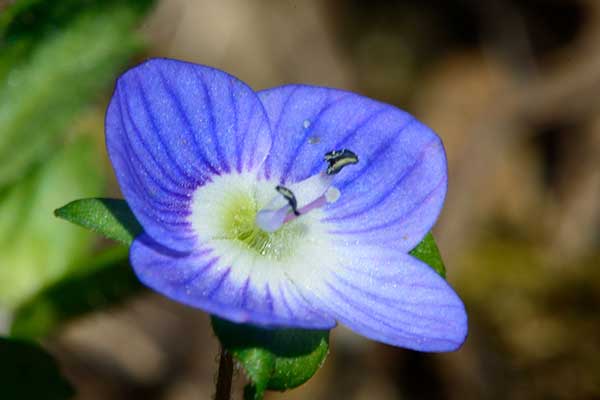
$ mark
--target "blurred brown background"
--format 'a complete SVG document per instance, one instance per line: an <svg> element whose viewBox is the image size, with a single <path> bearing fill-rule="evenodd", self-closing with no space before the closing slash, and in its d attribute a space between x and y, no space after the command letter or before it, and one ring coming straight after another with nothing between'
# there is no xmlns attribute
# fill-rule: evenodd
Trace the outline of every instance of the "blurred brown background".
<svg viewBox="0 0 600 400"><path fill-rule="evenodd" d="M332 334L330 356L321 371L303 387L283 394L269 394L269 399L600 399L600 54L600 2L596 0L430 0L426 1L212 0L163 0L140 28L150 44L147 56L166 56L214 66L230 72L257 89L288 83L308 83L349 89L403 108L434 128L444 140L449 159L450 181L447 203L435 233L448 269L448 278L465 301L470 317L470 336L461 351L448 354L422 354L373 343L339 327ZM50 342L82 399L208 399L212 396L218 344L211 334L206 315L148 293L126 304L72 323ZM244 375L237 373L235 398L240 398ZM100 122L108 92L95 118L90 125Z"/></svg>

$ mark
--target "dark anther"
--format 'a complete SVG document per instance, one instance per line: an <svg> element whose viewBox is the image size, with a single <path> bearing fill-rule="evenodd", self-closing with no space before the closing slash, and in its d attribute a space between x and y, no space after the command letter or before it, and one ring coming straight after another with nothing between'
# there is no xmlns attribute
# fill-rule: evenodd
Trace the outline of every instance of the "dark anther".
<svg viewBox="0 0 600 400"><path fill-rule="evenodd" d="M289 189L283 186L279 185L276 188L277 192L281 194L288 202L289 206L291 207L293 212L296 216L300 216L300 213L297 209L297 200L293 192Z"/></svg>
<svg viewBox="0 0 600 400"><path fill-rule="evenodd" d="M333 175L339 173L345 166L353 164L357 164L359 161L358 156L353 152L347 149L340 150L336 150L326 153L323 159L328 162L329 165L326 171L327 175Z"/></svg>

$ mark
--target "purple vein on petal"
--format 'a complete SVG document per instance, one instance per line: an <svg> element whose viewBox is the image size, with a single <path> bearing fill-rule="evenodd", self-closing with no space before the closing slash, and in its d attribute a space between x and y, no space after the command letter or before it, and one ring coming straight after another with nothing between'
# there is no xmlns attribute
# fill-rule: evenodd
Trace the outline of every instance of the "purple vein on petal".
<svg viewBox="0 0 600 400"><path fill-rule="evenodd" d="M167 83L166 79L160 70L157 70L159 77L161 78L161 82L166 93L168 94L172 101L176 110L182 121L187 127L189 133L192 138L197 155L200 157L204 164L212 174L218 174L218 169L216 168L210 163L201 147L198 143L196 138L194 126L189 119L181 102L177 94L172 91L170 87Z"/></svg>
<svg viewBox="0 0 600 400"><path fill-rule="evenodd" d="M242 132L239 131L239 118L238 120L239 108L238 103L236 99L234 88L234 80L228 76L229 86L229 95L230 107L233 112L231 113L234 120L232 128L233 132L231 132L235 138L235 153L236 157L235 164L235 168L238 173L242 173L242 162L241 139L240 141ZM250 115L249 117L246 119L250 119Z"/></svg>
<svg viewBox="0 0 600 400"><path fill-rule="evenodd" d="M375 321L393 330L402 332L401 336L405 336L406 339L420 337L420 335L415 334L408 331L400 327L394 327L387 323L385 319L380 318L372 313L373 310L364 310L364 305L358 304L348 297L343 294L333 285L326 281L326 286L330 289L332 293L340 299L343 303L351 308L356 312L366 317L366 319L370 319Z"/></svg>
<svg viewBox="0 0 600 400"><path fill-rule="evenodd" d="M322 116L329 110L343 101L354 96L347 94L332 101L326 102L327 104L323 106L315 116L309 118L311 124L309 128L305 129L303 137L294 150L291 154L292 154L286 165L282 170L281 181L284 182L287 180L288 176L292 169L294 162L298 156L300 149L304 146L306 142L308 137L314 132L314 130Z"/></svg>
<svg viewBox="0 0 600 400"><path fill-rule="evenodd" d="M118 95L117 100L119 105L121 124L125 129L126 125L122 115L127 114L127 119L134 133L156 167L170 180L178 186L185 186L175 180L175 178L171 177L154 156L153 152L141 133L137 125L133 120L132 116L131 108L128 101L127 102L123 96L123 92L127 91L127 85L124 81L119 84L123 89L118 91ZM160 135L156 135L157 128L150 116L151 112L148 102L144 97L145 93L139 78L137 78L137 84L140 89L141 99L144 104L144 109L152 126L152 133L155 135L171 164L178 168L179 167L174 161L171 155L168 151ZM129 137L127 131L125 135L130 148L133 150L133 146ZM183 174L188 180L190 178Z"/></svg>
<svg viewBox="0 0 600 400"><path fill-rule="evenodd" d="M358 180L365 174L370 171L372 166L376 164L379 158L375 158L374 162L371 162L366 165L360 170L359 170L357 174L353 176L351 181L344 183L338 183L337 186L340 190L344 190L350 183ZM383 143L377 147L375 151L372 152L369 156L380 154L384 151L397 139L397 135L393 135ZM397 132L399 133L405 128L403 127Z"/></svg>
<svg viewBox="0 0 600 400"><path fill-rule="evenodd" d="M248 163L246 166L246 170L252 170L254 166L253 161L254 157L256 153L259 140L259 135L250 135L253 139L251 145L246 144L250 150L248 157ZM253 102L250 108L249 115L246 119L246 126L243 132L248 133L250 130L251 124L254 118L256 118L255 112L258 102ZM243 162L242 157L244 152L243 149L240 151L240 155L238 161L240 165L240 168L243 168Z"/></svg>
<svg viewBox="0 0 600 400"><path fill-rule="evenodd" d="M295 304L298 304L298 307L303 308L309 314L315 315L321 318L324 316L330 317L330 315L325 313L317 312L314 309L311 302L307 300L301 291L293 280L286 274L288 277L288 281L290 284L290 290L286 293L288 293L291 301L295 301Z"/></svg>
<svg viewBox="0 0 600 400"><path fill-rule="evenodd" d="M187 287L188 286L193 285L196 280L204 275L208 272L209 272L219 259L218 257L215 257L211 259L205 264L197 271L191 276L184 281L180 283L177 284L179 284L183 287Z"/></svg>
<svg viewBox="0 0 600 400"><path fill-rule="evenodd" d="M185 205L190 199L183 193L173 191L166 187L162 182L158 181L154 174L150 172L146 166L145 160L142 160L138 154L134 149L128 134L126 132L124 135L126 143L124 143L127 147L124 151L131 157L136 158L136 164L140 166L146 176L163 192L177 199L180 207L185 208ZM136 169L131 167L130 163L127 163L130 165L129 172L139 178L138 179L138 184L141 185L148 196L147 198L154 203L168 208L157 207L157 209L167 212L172 212L172 204L166 204L155 199L148 191L149 190L138 175ZM162 171L158 164L151 154L150 157L155 165ZM170 180L170 177L166 176L166 180ZM170 181L175 185L177 186L176 182ZM123 154L119 152L122 157ZM121 120L122 118L122 113L121 114Z"/></svg>
<svg viewBox="0 0 600 400"><path fill-rule="evenodd" d="M431 200L433 196L441 186L445 183L445 179L441 179L431 191L421 200L416 203L414 207L409 210L409 211L394 219L387 220L385 223L377 225L369 226L361 229L349 230L330 230L329 233L340 234L346 234L365 233L370 232L375 230L384 229L390 226L399 224L403 222L411 216L414 212L418 210L429 201Z"/></svg>
<svg viewBox="0 0 600 400"><path fill-rule="evenodd" d="M398 336L403 336L407 339L417 338L421 339L423 335L416 334L409 331L400 326L395 326L388 323L389 318L368 307L368 311L366 310L354 301L340 292L332 285L328 282L326 282L326 286L340 299L354 310L368 319L370 319L396 332L403 332ZM457 343L459 342L438 336L429 336L428 338L430 339L446 341L452 343Z"/></svg>
<svg viewBox="0 0 600 400"><path fill-rule="evenodd" d="M156 204L166 207L165 211L169 211L169 207L172 207L172 203L167 204L156 200L150 188L148 188L137 172L137 169L133 167L132 162L129 158L135 158L136 164L141 166L141 168L146 176L163 192L174 197L180 197L177 201L179 204L181 201L186 202L190 199L182 195L170 192L162 183L158 182L154 176L150 173L141 159L138 154L129 147L128 149L113 149L124 161L125 159L131 176L135 176L138 184L144 191L148 197L146 198Z"/></svg>
<svg viewBox="0 0 600 400"><path fill-rule="evenodd" d="M194 178L190 178L176 161L168 150L168 148L163 139L157 124L151 112L147 112L149 120L152 126L156 137L168 156L169 160L178 170L182 174L190 179L196 179ZM197 143L192 130L190 130L190 134L193 140L196 152L204 163L207 166L211 173L215 173L210 164L206 162L206 160ZM170 89L166 82L164 77L161 72L157 69L163 87L171 99L175 101L177 97ZM142 101L144 104L144 108L151 111L148 99L145 91L138 77ZM198 175L205 176L207 172L197 171ZM180 112L179 106L176 102L175 107ZM191 127L188 123L189 128L191 129Z"/></svg>
<svg viewBox="0 0 600 400"><path fill-rule="evenodd" d="M131 164L127 161L127 168L130 170L129 175L133 180L136 187L131 189L135 191L138 195L138 197L143 198L151 203L152 203L152 211L150 214L146 213L146 215L163 220L171 221L171 220L163 218L163 214L167 214L174 217L173 221L182 222L182 220L178 217L185 217L190 216L188 212L177 209L173 209L173 205L161 202L155 199L154 196L143 183L137 173L133 171ZM120 151L116 151L116 154L120 154L123 159L123 156ZM160 213L154 213L154 211L158 211ZM144 193L140 193L139 189ZM150 212L150 209L145 210Z"/></svg>
<svg viewBox="0 0 600 400"><path fill-rule="evenodd" d="M170 151L161 134L156 120L154 117L146 91L141 81L140 77L136 75L137 82L140 92L140 98L143 104L143 107L146 112L149 121L152 127L152 131L154 135L164 151L171 165L175 167L180 174L193 182L197 182L197 179L187 174L185 170L176 161ZM161 77L161 82L169 95L173 98L176 97L171 93L169 93L169 89L164 80L163 76L159 73L159 77ZM206 174L199 171L203 177Z"/></svg>
<svg viewBox="0 0 600 400"><path fill-rule="evenodd" d="M272 313L274 309L273 306L273 299L271 293L270 288L268 284L266 284L266 289L265 287L266 293L266 303L268 306L270 314L271 313Z"/></svg>
<svg viewBox="0 0 600 400"><path fill-rule="evenodd" d="M140 98L143 104L144 109L149 121L152 126L152 133L160 145L160 147L164 152L170 164L174 166L181 176L183 176L185 181L191 181L193 186L198 182L193 176L189 176L185 171L181 169L170 152L168 147L159 133L158 127L155 120L153 119L152 114L145 90L140 79L137 75L136 79L140 92ZM129 123L145 149L151 157L157 166L162 171L164 170L165 175L169 176L166 171L162 167L151 150L151 148L145 140L139 128L132 118L131 108L129 102L124 99L121 91L118 99L122 115L126 111ZM185 188L190 186L184 185Z"/></svg>
<svg viewBox="0 0 600 400"><path fill-rule="evenodd" d="M245 281L241 291L240 297L241 301L240 308L245 308L246 307L248 291L251 279L249 276Z"/></svg>
<svg viewBox="0 0 600 400"><path fill-rule="evenodd" d="M336 144L332 146L332 149L340 149L346 147L343 145L359 131L374 120L387 111L389 111L388 107L383 106L374 113L370 113L365 117L361 120L357 122L355 126L345 131L349 132L340 140ZM322 162L318 162L310 171L309 176L317 173L322 170Z"/></svg>
<svg viewBox="0 0 600 400"><path fill-rule="evenodd" d="M174 225L187 226L187 222L183 223L179 217L185 217L189 215L189 212L180 210L184 207L187 211L187 203L177 205L177 209L173 209L173 204L164 203L156 199L156 197L146 185L133 167L130 160L119 150L115 149L114 150L127 164L129 171L129 176L135 181L136 185L132 190L138 191L138 197L143 198L153 204L152 212L147 208L141 208L137 211L144 213L153 219L170 221L169 223ZM175 217L175 222L163 217L165 213ZM144 192L141 197L139 191L134 188L139 188ZM154 211L159 211L159 214L155 214Z"/></svg>
<svg viewBox="0 0 600 400"><path fill-rule="evenodd" d="M223 150L217 134L216 133L217 126L216 125L214 105L211 97L209 89L204 79L201 79L197 71L195 71L201 86L203 94L207 109L207 113L209 118L209 131L215 145L215 149L217 154L217 157L224 171L228 173L229 171L229 166L227 161L224 155ZM221 170L218 167L217 170Z"/></svg>
<svg viewBox="0 0 600 400"><path fill-rule="evenodd" d="M394 183L388 187L373 201L369 204L367 204L362 208L351 213L339 216L333 216L325 219L325 221L337 221L356 217L372 210L376 208L380 205L405 182L406 179L412 175L412 174L422 163L433 143L439 143L436 138L425 145L416 159L410 167L404 170ZM366 167L365 170L371 167L374 163ZM354 178L358 180L358 177Z"/></svg>
<svg viewBox="0 0 600 400"><path fill-rule="evenodd" d="M398 300L373 293L365 290L346 280L340 275L332 272L338 282L344 285L353 291L362 293L366 297L380 304L384 304L391 307L396 307L394 312L406 314L415 318L425 320L444 325L454 325L448 321L418 313L405 309L397 308ZM404 322L402 319L392 319L395 321ZM420 309L422 304L417 302L416 304ZM402 304L409 304L411 303L406 303L402 300ZM433 290L433 287L427 287Z"/></svg>
<svg viewBox="0 0 600 400"><path fill-rule="evenodd" d="M347 135L342 138L335 144L333 148L343 148L348 141L352 138L364 127L378 118L382 115L391 110L389 106L383 106L376 111L376 112L368 114L363 120L358 122L357 126L352 129Z"/></svg>
<svg viewBox="0 0 600 400"><path fill-rule="evenodd" d="M126 114L129 124L133 131L133 133L138 139L142 147L148 155L155 167L161 172L164 177L174 185L178 187L193 188L187 182L183 183L180 182L171 177L156 158L150 149L140 132L139 129L132 119L129 104L127 104L126 109L123 105L122 93L119 93L117 100L119 105L121 125L126 126L123 115ZM125 132L124 136L127 142L128 147L132 152L136 153L136 157L139 161L140 159L135 151L129 134Z"/></svg>
<svg viewBox="0 0 600 400"><path fill-rule="evenodd" d="M283 120L284 115L286 112L290 104L292 99L296 93L302 86L295 86L290 92L287 98L283 104L276 124L272 124L273 128L272 135L279 135L280 126ZM271 167L268 157L265 164L264 173L265 178L268 179L270 178L270 171Z"/></svg>
<svg viewBox="0 0 600 400"><path fill-rule="evenodd" d="M432 286L431 284L427 285L422 283L411 282L411 283L401 285L410 289L421 289L436 290L441 288L441 286ZM361 268L354 268L350 266L345 266L345 271L365 276L365 279L368 279L370 275L368 270ZM396 271L391 270L392 274L395 274ZM443 280L438 282L444 282Z"/></svg>
<svg viewBox="0 0 600 400"><path fill-rule="evenodd" d="M120 108L120 119L124 127L126 126L123 114L127 114L128 119L135 135L138 139L144 149L148 153L149 157L148 157L165 178L166 180L171 182L174 186L179 187L191 188L191 186L177 182L168 174L149 149L146 142L143 139L137 127L132 121L130 113L129 106L127 105L126 113L124 109L122 96L120 92L117 100ZM139 166L144 170L146 175L158 186L166 193L187 201L188 199L185 193L176 192L172 191L161 182L157 181L153 173L152 175L146 167L145 159L143 161L135 150L128 133L124 133L124 137L127 143L127 147L136 159Z"/></svg>
<svg viewBox="0 0 600 400"><path fill-rule="evenodd" d="M216 285L212 288L210 290L206 296L206 298L212 298L221 287L231 271L231 267L227 267L227 268L223 274L219 278Z"/></svg>
<svg viewBox="0 0 600 400"><path fill-rule="evenodd" d="M285 296L285 292L283 288L283 284L278 287L281 300L284 307L287 310L290 317L290 319L294 319L295 315L288 303Z"/></svg>
<svg viewBox="0 0 600 400"><path fill-rule="evenodd" d="M451 308L458 309L463 307L458 304L448 304L429 302L411 302L402 300L403 304L414 306L429 306L443 308ZM409 290L418 289L422 289L434 291L438 291L443 286L435 286L412 282L410 283L397 283L397 286L400 286ZM353 268L346 265L344 268L345 272L363 275L365 280L370 278L369 269L359 268ZM346 280L338 274L332 271L332 274L341 280ZM395 272L392 276L387 275L382 278L386 279L394 279ZM353 284L349 283L347 284L351 285Z"/></svg>

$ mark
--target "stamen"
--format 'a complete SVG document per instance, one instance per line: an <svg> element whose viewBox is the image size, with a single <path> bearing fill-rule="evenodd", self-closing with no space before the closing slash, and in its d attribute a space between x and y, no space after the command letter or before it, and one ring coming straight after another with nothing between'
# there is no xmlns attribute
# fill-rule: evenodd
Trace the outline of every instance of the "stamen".
<svg viewBox="0 0 600 400"><path fill-rule="evenodd" d="M283 186L279 185L275 187L277 191L278 192L287 200L289 205L292 209L293 213L297 216L301 215L300 214L297 209L297 200L293 192L289 189Z"/></svg>
<svg viewBox="0 0 600 400"><path fill-rule="evenodd" d="M279 229L282 225L295 219L315 209L323 207L325 204L337 201L341 194L339 190L331 185L335 174L339 173L345 166L358 163L358 156L350 150L344 149L326 153L324 158L329 164L328 168L324 171L287 187L278 184L275 189L281 195L272 199L269 204L257 213L255 220L258 227L267 232L273 232Z"/></svg>
<svg viewBox="0 0 600 400"><path fill-rule="evenodd" d="M324 159L329 165L326 171L327 175L334 175L340 172L345 166L358 163L358 157L355 153L351 151L346 149L336 150L326 153Z"/></svg>

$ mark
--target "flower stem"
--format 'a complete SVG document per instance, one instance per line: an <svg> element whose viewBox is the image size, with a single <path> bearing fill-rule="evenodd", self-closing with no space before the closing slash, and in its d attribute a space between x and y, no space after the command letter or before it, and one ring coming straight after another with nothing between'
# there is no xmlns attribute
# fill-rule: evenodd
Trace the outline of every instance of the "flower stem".
<svg viewBox="0 0 600 400"><path fill-rule="evenodd" d="M218 375L216 386L215 400L230 400L231 396L231 391L233 371L233 362L231 354L221 347Z"/></svg>

